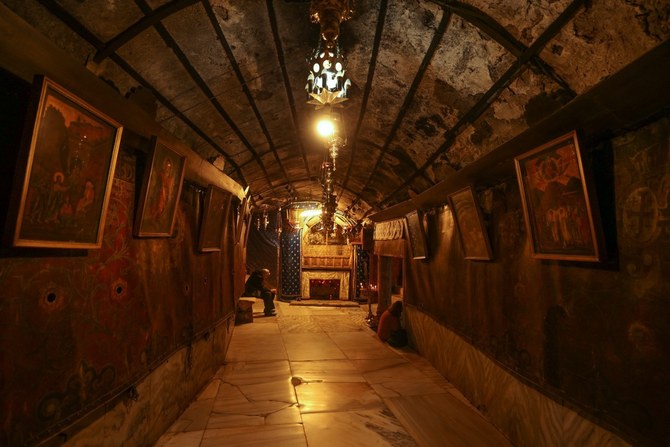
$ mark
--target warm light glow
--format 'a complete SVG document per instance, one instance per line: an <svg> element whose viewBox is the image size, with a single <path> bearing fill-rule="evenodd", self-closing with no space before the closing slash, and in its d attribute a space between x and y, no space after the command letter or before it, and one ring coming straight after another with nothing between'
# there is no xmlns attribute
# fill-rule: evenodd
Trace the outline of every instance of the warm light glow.
<svg viewBox="0 0 670 447"><path fill-rule="evenodd" d="M306 219L314 216L321 215L321 210L319 209L310 209L308 210L303 210L300 214L301 218Z"/></svg>
<svg viewBox="0 0 670 447"><path fill-rule="evenodd" d="M335 130L334 123L330 120L325 118L320 120L317 124L317 130L319 134L323 137L329 137L333 135Z"/></svg>

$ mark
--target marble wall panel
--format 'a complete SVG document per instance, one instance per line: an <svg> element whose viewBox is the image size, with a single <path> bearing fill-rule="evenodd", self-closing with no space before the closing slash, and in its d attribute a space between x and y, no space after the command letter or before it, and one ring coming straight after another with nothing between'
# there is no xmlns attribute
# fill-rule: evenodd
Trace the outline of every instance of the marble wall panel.
<svg viewBox="0 0 670 447"><path fill-rule="evenodd" d="M629 445L626 441L520 381L476 348L426 314L411 306L407 306L405 316L414 346L423 355L479 409L495 425L517 446L553 445L557 446L580 445L601 445L622 446Z"/></svg>
<svg viewBox="0 0 670 447"><path fill-rule="evenodd" d="M172 355L135 386L136 397L128 395L107 408L107 411L85 428L72 434L69 440L63 444L69 447L80 447L93 445L108 446L133 445L153 445L159 437L168 430L172 424L195 398L197 394L201 392L198 402L208 408L207 415L211 408L207 407L207 397L216 391L208 387L203 389L224 360L226 350L231 338L233 325L226 322L221 325L206 339L202 338L190 347L181 349ZM67 439L67 430L61 439Z"/></svg>

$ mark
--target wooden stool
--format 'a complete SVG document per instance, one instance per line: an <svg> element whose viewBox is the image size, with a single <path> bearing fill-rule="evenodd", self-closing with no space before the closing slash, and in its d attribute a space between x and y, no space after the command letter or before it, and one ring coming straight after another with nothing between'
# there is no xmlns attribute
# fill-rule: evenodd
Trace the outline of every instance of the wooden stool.
<svg viewBox="0 0 670 447"><path fill-rule="evenodd" d="M256 302L256 298L252 297L240 297L238 301L235 320L235 324L238 325L253 322L253 306Z"/></svg>

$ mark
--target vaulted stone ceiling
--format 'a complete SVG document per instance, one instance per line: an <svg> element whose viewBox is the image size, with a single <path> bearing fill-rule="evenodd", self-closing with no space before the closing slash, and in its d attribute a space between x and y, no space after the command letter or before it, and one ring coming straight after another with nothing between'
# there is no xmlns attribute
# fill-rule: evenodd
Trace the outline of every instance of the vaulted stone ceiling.
<svg viewBox="0 0 670 447"><path fill-rule="evenodd" d="M520 0L420 1L354 0L355 16L342 24L339 41L347 59L347 70L353 85L344 112L348 142L338 157L335 178L338 207L357 218L403 201L423 191L506 142L663 41L670 35L670 7L667 0ZM319 40L319 26L310 22L308 0L2 0L6 5L99 76L114 85L120 93L143 104L160 123L206 159L223 168L225 173L250 190L256 204L281 205L291 200L321 199L320 167L328 151L313 131L314 109L306 103L307 60Z"/></svg>

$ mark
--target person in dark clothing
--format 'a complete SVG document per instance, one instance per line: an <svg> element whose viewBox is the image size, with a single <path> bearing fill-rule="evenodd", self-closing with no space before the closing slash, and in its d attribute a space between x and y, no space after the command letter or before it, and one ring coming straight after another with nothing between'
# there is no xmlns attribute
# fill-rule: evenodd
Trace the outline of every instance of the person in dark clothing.
<svg viewBox="0 0 670 447"><path fill-rule="evenodd" d="M400 317L403 309L403 305L401 301L395 301L381 316L377 329L377 336L383 341L394 347L404 347L407 343L407 333L401 326Z"/></svg>
<svg viewBox="0 0 670 447"><path fill-rule="evenodd" d="M247 280L245 287L244 296L262 297L264 304L264 312L266 316L275 315L274 299L276 291L267 287L266 282L271 273L268 269L264 268L264 269L254 271Z"/></svg>

